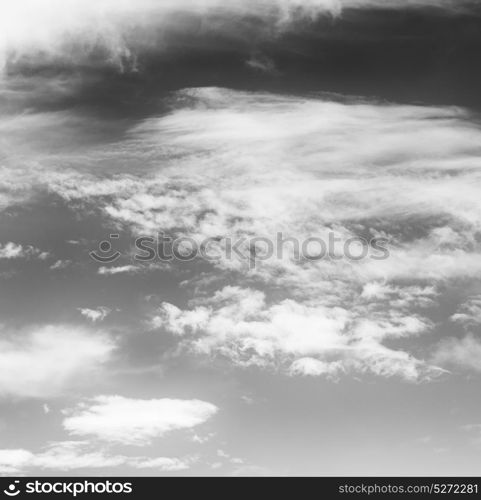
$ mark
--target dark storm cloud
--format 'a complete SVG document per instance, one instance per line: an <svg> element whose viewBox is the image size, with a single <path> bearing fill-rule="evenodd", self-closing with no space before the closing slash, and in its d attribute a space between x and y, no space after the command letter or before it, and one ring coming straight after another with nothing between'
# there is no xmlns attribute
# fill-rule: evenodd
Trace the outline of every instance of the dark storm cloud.
<svg viewBox="0 0 481 500"><path fill-rule="evenodd" d="M40 10L46 23L53 24L48 31L30 30L31 17L26 20L12 9L20 33L0 38L0 52L4 54L6 77L0 98L5 106L18 108L26 105L44 109L82 105L92 112L131 117L164 111L160 102L161 93L185 87L218 86L286 91L324 90L361 95L373 95L392 100L479 106L480 100L477 89L481 83L481 68L477 61L481 43L481 10L476 2L384 1L268 1L257 3L228 2L225 6L213 0L200 6L195 2L159 2L144 0L135 7L128 2L121 3L115 10L108 0L95 10L89 2L79 3L72 0L58 7L59 14ZM92 18L96 20L92 27L84 27Z"/></svg>

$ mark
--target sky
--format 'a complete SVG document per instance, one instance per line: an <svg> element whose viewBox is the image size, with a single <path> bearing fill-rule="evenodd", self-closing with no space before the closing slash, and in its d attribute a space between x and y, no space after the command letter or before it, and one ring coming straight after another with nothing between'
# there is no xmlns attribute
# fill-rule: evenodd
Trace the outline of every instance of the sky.
<svg viewBox="0 0 481 500"><path fill-rule="evenodd" d="M477 0L176 0L3 0L0 13L0 475L478 475L481 454L481 338L481 166L480 89L481 5ZM174 258L166 258L162 242L176 240ZM326 254L318 244L336 241ZM192 248L209 250L189 258Z"/></svg>

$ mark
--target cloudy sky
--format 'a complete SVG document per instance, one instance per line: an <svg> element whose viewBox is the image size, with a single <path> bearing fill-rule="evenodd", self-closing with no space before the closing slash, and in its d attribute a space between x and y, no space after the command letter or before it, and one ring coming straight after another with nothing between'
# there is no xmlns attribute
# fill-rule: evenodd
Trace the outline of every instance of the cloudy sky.
<svg viewBox="0 0 481 500"><path fill-rule="evenodd" d="M478 475L481 458L481 196L481 64L481 4L473 0L3 0L0 11L0 474L135 475ZM288 242L282 255L245 259L226 251L226 240L275 239L279 233L292 242L335 236L339 242L380 239L387 242L388 257L354 259L336 253L335 258L299 259ZM135 238L161 234L199 244L208 238L219 258L136 260ZM88 253L118 254L113 262L97 262Z"/></svg>

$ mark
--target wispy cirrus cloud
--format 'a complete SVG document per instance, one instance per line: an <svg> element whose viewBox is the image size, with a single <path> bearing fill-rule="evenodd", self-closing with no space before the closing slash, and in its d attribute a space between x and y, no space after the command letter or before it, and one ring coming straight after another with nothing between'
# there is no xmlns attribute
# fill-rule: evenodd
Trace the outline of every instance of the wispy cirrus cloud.
<svg viewBox="0 0 481 500"><path fill-rule="evenodd" d="M105 469L117 468L123 466L135 469L147 469L157 472L173 472L188 469L193 461L190 457L182 458L134 456L129 456L113 453L109 450L92 444L87 441L58 441L45 446L41 451L35 452L24 449L0 449L0 474L16 474L34 470L61 471L68 471L72 472L80 470Z"/></svg>

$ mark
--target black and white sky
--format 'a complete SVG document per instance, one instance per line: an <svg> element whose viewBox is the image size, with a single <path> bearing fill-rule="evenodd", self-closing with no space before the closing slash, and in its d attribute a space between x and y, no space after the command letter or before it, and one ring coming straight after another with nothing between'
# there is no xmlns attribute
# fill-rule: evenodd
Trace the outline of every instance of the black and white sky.
<svg viewBox="0 0 481 500"><path fill-rule="evenodd" d="M478 475L481 463L481 124L481 1L468 0L0 0L0 474L161 475ZM135 237L160 234L202 241L208 238L297 238L385 238L389 243L389 259L298 259L291 252L255 263L235 258L139 262L133 258ZM112 263L98 263L88 255L107 239L121 256Z"/></svg>

